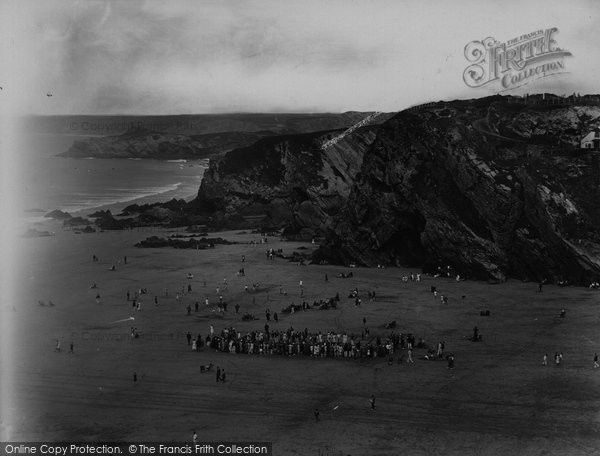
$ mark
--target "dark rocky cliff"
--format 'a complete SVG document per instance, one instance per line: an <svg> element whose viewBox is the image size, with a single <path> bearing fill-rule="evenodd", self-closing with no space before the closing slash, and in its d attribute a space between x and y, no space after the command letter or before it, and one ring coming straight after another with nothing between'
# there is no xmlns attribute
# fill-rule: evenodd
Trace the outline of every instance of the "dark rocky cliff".
<svg viewBox="0 0 600 456"><path fill-rule="evenodd" d="M306 239L323 234L344 205L362 164L363 155L375 138L378 125L359 128L325 149L320 148L323 143L341 134L344 130L265 138L248 147L237 149L216 160L212 160L209 168L205 173L197 198L193 203L196 211L212 214L212 226L225 227L264 227L285 228L286 236Z"/></svg>
<svg viewBox="0 0 600 456"><path fill-rule="evenodd" d="M344 208L335 221L315 259L343 263L354 262L370 266L377 264L423 266L435 270L438 265L451 265L455 270L473 277L502 280L509 276L529 280L567 280L581 284L600 278L600 203L600 171L598 152L586 153L579 149L579 139L600 122L600 108L596 106L549 106L542 103L534 104L508 103L508 98L492 97L486 99L448 102L401 112L380 127L376 139L364 156L362 166Z"/></svg>

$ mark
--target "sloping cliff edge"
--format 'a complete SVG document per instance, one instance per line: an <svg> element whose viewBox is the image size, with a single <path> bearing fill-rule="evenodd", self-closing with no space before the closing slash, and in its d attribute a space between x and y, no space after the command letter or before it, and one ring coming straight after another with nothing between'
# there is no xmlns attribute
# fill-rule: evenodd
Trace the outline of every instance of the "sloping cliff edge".
<svg viewBox="0 0 600 456"><path fill-rule="evenodd" d="M400 112L381 124L360 127L324 149L323 144L340 135L342 130L264 138L247 147L236 149L213 161L189 210L205 216L214 228L283 228L285 236L306 239L321 235L324 239L313 260L343 264L416 266L434 272L443 267L467 276L503 282L508 277L532 280L567 281L571 283L587 283L600 278L600 203L600 152L580 149L580 139L600 124L600 105L598 96L563 98L542 95L523 98L497 96L478 99L432 103Z"/></svg>
<svg viewBox="0 0 600 456"><path fill-rule="evenodd" d="M468 276L499 281L512 277L528 280L566 281L585 285L600 277L600 203L600 152L579 149L580 138L600 124L600 107L589 98L551 104L548 98L530 101L509 97L491 97L485 99L449 102L401 112L383 125L365 156L359 174L342 211L336 218L314 260L341 263L355 262L369 267L378 264L421 266L433 272L447 268Z"/></svg>

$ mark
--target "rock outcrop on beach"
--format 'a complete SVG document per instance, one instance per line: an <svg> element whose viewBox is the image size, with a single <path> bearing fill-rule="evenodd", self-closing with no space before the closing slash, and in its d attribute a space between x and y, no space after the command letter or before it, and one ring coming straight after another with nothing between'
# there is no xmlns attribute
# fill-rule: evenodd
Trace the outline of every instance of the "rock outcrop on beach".
<svg viewBox="0 0 600 456"><path fill-rule="evenodd" d="M217 245L232 245L237 243L219 237L215 238L208 238L204 237L198 238L194 236L184 237L176 237L172 236L168 238L159 237L155 236L151 236L135 244L135 247L142 248L162 248L166 247L170 248L202 250L215 247Z"/></svg>
<svg viewBox="0 0 600 456"><path fill-rule="evenodd" d="M66 220L72 218L71 214L67 212L63 211L56 209L58 210L55 210L51 211L44 215L45 218L49 218L57 220Z"/></svg>
<svg viewBox="0 0 600 456"><path fill-rule="evenodd" d="M244 228L253 227L274 228L285 228L284 234L291 238L310 239L316 235L323 235L330 226L334 217L343 207L362 164L363 156L375 138L378 125L368 125L354 130L337 141L331 141L343 134L344 130L331 131L298 135L286 135L263 139L249 147L237 149L216 160L211 160L209 168L205 173L197 198L192 204L194 210L200 213L211 214L211 227ZM328 141L336 142L323 149L322 145Z"/></svg>
<svg viewBox="0 0 600 456"><path fill-rule="evenodd" d="M399 113L380 128L376 139L364 157L362 167L343 210L336 219L315 259L343 263L425 266L426 270L436 271L439 266L473 277L502 281L509 277L532 280L568 281L572 283L587 283L600 277L600 160L599 153L579 149L579 139L600 123L600 107L588 104L550 106L544 103L523 103L520 99L492 97L486 99L440 103Z"/></svg>

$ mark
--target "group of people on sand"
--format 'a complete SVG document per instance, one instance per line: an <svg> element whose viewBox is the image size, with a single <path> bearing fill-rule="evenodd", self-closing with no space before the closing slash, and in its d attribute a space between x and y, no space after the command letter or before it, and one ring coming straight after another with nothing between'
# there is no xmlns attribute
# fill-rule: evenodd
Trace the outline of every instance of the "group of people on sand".
<svg viewBox="0 0 600 456"><path fill-rule="evenodd" d="M422 338L416 343L414 335L391 332L384 340L379 336L369 340L364 339L364 331L361 337L343 332L330 331L326 332L310 332L306 329L299 331L291 327L284 331L271 331L267 322L263 331L252 331L243 333L232 327L224 329L216 335L211 324L211 333L205 339L204 344L209 348L222 352L238 354L297 356L339 358L366 358L385 357L392 358L398 353L398 363L413 363L412 354L414 348L426 349L427 353L423 359L443 358L445 345L444 341L439 343L436 350L429 347ZM406 349L406 353L401 352Z"/></svg>

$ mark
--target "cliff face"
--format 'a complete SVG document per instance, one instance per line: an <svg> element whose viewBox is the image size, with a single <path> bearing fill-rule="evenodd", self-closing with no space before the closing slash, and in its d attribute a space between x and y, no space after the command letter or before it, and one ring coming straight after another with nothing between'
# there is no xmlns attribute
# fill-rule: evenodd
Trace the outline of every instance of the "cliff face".
<svg viewBox="0 0 600 456"><path fill-rule="evenodd" d="M209 169L205 173L197 198L193 204L198 211L212 214L214 225L233 227L253 227L262 226L285 227L287 236L309 239L316 234L323 234L331 224L333 217L343 208L362 163L363 155L375 138L378 126L367 126L356 130L322 151L321 145L344 131L326 132L265 138L248 147L235 150L218 159L211 161Z"/></svg>
<svg viewBox="0 0 600 456"><path fill-rule="evenodd" d="M248 146L262 138L270 136L300 134L312 132L345 128L355 124L365 117L368 113L354 112L343 113L289 114L268 113L264 114L231 114L172 116L69 116L32 117L28 119L27 124L30 131L60 133L68 126L67 133L102 134L106 136L92 136L74 142L68 150L60 155L70 157L119 158L188 159L195 159L222 154L234 149ZM379 116L379 123L386 117Z"/></svg>
<svg viewBox="0 0 600 456"><path fill-rule="evenodd" d="M336 219L315 259L344 263L353 261L365 265L388 264L420 266L435 270L440 266L451 265L455 270L473 277L502 280L509 276L531 280L566 280L583 283L600 278L600 203L600 161L598 156L578 150L579 139L600 121L600 108L593 106L552 107L544 105L508 103L500 97L443 103L400 113L381 126L375 140L365 155L360 172L343 209Z"/></svg>
<svg viewBox="0 0 600 456"><path fill-rule="evenodd" d="M230 132L188 136L180 134L138 131L120 135L99 137L90 137L83 140L74 141L73 145L65 152L59 155L69 157L124 158L186 159L197 159L226 152L235 148L250 144L273 133L267 132Z"/></svg>

